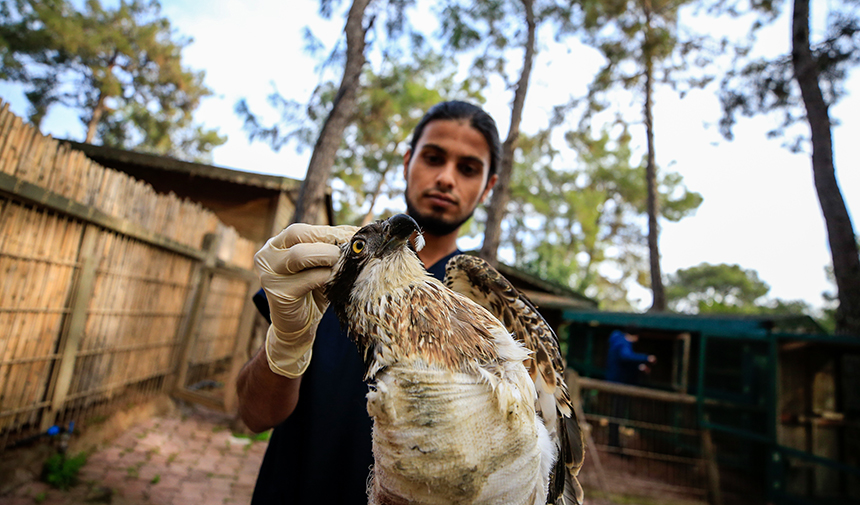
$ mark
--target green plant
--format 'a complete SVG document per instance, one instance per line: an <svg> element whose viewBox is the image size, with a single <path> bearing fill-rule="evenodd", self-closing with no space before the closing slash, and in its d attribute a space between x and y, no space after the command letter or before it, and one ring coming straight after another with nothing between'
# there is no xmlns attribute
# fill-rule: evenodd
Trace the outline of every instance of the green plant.
<svg viewBox="0 0 860 505"><path fill-rule="evenodd" d="M45 463L43 469L43 480L51 486L64 491L78 482L78 474L80 470L86 462L87 458L86 453L82 452L70 458L65 453L57 453L50 457Z"/></svg>
<svg viewBox="0 0 860 505"><path fill-rule="evenodd" d="M47 492L43 491L38 493L34 496L34 501L37 503L43 503L47 498Z"/></svg>
<svg viewBox="0 0 860 505"><path fill-rule="evenodd" d="M160 480L160 474L156 474L151 480L150 483L154 485L161 481Z"/></svg>

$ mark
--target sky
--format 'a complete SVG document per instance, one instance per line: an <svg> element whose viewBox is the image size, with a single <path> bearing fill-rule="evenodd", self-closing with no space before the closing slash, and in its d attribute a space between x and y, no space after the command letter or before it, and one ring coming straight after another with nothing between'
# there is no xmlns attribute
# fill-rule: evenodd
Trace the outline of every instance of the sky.
<svg viewBox="0 0 860 505"><path fill-rule="evenodd" d="M659 89L655 97L655 143L658 166L680 173L687 188L700 193L705 199L695 215L676 223L662 221L660 243L663 274L705 262L735 264L754 270L771 288L769 296L786 300L802 299L816 308L822 304L821 292L834 289L824 274L830 259L824 223L814 188L809 154L792 154L777 141L765 138L775 119L740 119L734 130L735 141L725 142L713 126L720 116L715 87L691 93L682 99L669 90ZM344 18L336 14L331 21L319 20L316 1L214 0L205 3L189 0L162 0L162 11L179 34L194 38L182 55L185 66L206 72L205 83L215 94L204 100L195 120L228 136L228 143L213 150L213 165L302 179L311 153L297 153L291 144L276 152L263 143L250 144L233 109L238 99L247 98L253 110L266 112L265 97L276 87L282 95L305 103L319 79L315 62L303 52L302 29L308 25L329 48L342 32ZM543 33L525 106L522 130L531 134L546 124L552 106L582 92L601 62L594 52L569 39L563 46L554 43L550 33ZM860 208L860 75L855 69L848 82L849 95L830 111L841 123L833 129L836 172L849 212ZM56 137L81 140L85 134L74 111L51 110L41 130ZM495 117L503 138L508 128L512 92L497 84L488 91L486 109ZM762 52L773 54L788 51L789 23L784 19L762 36ZM26 102L19 87L0 82L0 96L17 115L26 116ZM646 308L651 298L645 289L632 293L640 306ZM637 111L641 105L621 102L615 105ZM520 54L513 55L511 67L518 71ZM813 1L813 14L827 2ZM475 248L479 243L462 243L460 248Z"/></svg>

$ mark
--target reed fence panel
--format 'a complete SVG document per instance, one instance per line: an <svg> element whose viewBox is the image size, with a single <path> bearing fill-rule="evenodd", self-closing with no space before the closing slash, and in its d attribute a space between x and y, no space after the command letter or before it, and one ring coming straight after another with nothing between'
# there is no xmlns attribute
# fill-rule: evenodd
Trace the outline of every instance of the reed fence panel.
<svg viewBox="0 0 860 505"><path fill-rule="evenodd" d="M254 287L251 272L256 245L219 221L214 213L172 194L157 194L150 185L94 163L79 152L41 133L10 112L7 104L0 104L0 449L40 435L51 425L66 427L73 421L77 429L92 425L121 407L174 390L178 377L203 378L237 368L235 352L247 328L249 291ZM194 305L203 306L203 317L190 317Z"/></svg>
<svg viewBox="0 0 860 505"><path fill-rule="evenodd" d="M236 343L235 336L238 332L246 301L245 293L250 289L248 279L213 274L210 283L200 323L194 333L187 365L188 371L184 386L194 390L211 389L224 383Z"/></svg>
<svg viewBox="0 0 860 505"><path fill-rule="evenodd" d="M56 352L61 326L68 311L69 296L73 280L78 270L77 251L83 228L80 222L7 200L0 200L0 330L0 432L8 427L34 422L45 406L51 368L59 356Z"/></svg>

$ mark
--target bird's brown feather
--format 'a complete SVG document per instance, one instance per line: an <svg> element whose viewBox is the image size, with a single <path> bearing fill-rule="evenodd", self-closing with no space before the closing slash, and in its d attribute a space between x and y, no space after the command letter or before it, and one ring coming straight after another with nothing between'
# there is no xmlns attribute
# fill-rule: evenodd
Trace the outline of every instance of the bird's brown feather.
<svg viewBox="0 0 860 505"><path fill-rule="evenodd" d="M537 386L538 402L537 408L541 409L548 402L541 402L541 395L553 395L556 410L542 413L545 423L556 423L560 450L558 463L550 484L552 503L559 503L566 483L572 490L567 495L573 495L577 504L582 502L582 490L576 478L583 463L584 449L583 436L573 408L564 376L564 367L557 336L529 299L515 288L508 280L488 263L479 257L468 255L459 255L449 261L446 268L445 285L471 299L491 312L532 354L525 364L533 380L538 384L538 375L542 380L544 390Z"/></svg>

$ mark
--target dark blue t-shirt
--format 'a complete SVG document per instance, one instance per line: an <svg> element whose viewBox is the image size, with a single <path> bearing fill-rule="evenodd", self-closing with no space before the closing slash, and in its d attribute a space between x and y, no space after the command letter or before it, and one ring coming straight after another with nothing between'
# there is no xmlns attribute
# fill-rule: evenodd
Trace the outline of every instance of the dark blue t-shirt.
<svg viewBox="0 0 860 505"><path fill-rule="evenodd" d="M292 415L273 430L261 467L252 499L252 505L287 504L314 504L329 503L365 505L367 501L367 481L373 460L371 442L372 421L366 411L367 385L363 382L364 364L356 347L341 329L333 310L329 308L324 314L318 328L311 362L302 379L298 403ZM461 251L456 251L427 269L435 278L443 280L446 263ZM255 303L268 320L268 306L260 291L255 297Z"/></svg>
<svg viewBox="0 0 860 505"><path fill-rule="evenodd" d="M638 365L643 364L648 362L648 355L634 352L632 347L632 343L626 339L625 333L619 330L615 330L610 334L609 343L609 349L607 354L606 373L605 379L608 381L627 384L636 385L638 381Z"/></svg>

